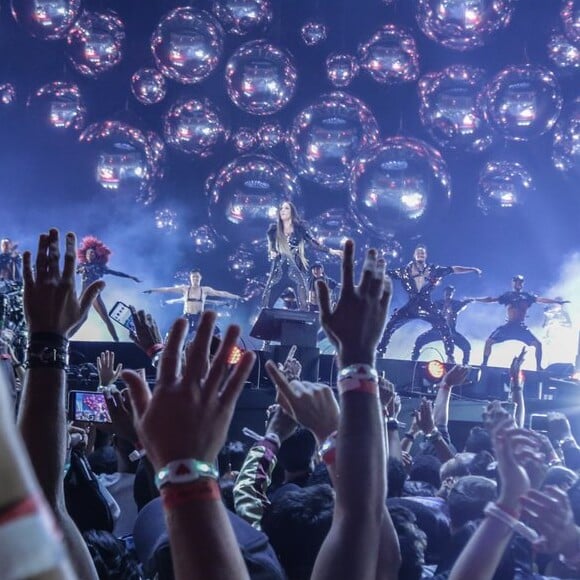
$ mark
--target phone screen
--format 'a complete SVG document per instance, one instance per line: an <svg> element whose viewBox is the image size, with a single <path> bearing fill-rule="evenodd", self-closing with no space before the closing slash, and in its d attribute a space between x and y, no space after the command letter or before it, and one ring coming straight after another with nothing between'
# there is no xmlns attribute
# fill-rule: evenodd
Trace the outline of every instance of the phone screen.
<svg viewBox="0 0 580 580"><path fill-rule="evenodd" d="M134 333L135 328L131 311L129 306L120 301L117 301L109 313L110 318L130 331Z"/></svg>
<svg viewBox="0 0 580 580"><path fill-rule="evenodd" d="M546 414L534 414L534 413L530 415L530 429L542 433L546 433L548 430L548 418Z"/></svg>
<svg viewBox="0 0 580 580"><path fill-rule="evenodd" d="M91 391L71 391L69 395L69 419L76 421L92 422L97 423L112 423L111 418L106 403L104 394Z"/></svg>

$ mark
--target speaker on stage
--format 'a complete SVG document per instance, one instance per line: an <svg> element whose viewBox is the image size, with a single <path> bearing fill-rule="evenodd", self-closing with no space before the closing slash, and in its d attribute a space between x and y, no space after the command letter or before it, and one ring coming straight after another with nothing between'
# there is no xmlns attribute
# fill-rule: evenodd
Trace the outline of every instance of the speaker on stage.
<svg viewBox="0 0 580 580"><path fill-rule="evenodd" d="M319 327L319 314L315 312L267 308L263 308L250 332L250 336L267 341L275 341L288 346L294 345L308 347L316 347L317 341L317 334Z"/></svg>

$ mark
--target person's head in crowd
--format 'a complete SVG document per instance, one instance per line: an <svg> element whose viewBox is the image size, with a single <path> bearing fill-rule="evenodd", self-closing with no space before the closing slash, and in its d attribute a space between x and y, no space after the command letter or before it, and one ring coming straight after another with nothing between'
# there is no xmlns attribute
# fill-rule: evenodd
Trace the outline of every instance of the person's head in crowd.
<svg viewBox="0 0 580 580"><path fill-rule="evenodd" d="M490 479L480 476L468 475L457 480L449 492L447 502L451 523L452 531L456 530L471 520L480 519L484 516L483 511L488 502L495 500L497 496L497 484Z"/></svg>
<svg viewBox="0 0 580 580"><path fill-rule="evenodd" d="M287 575L289 580L310 580L315 560L322 544L331 526L334 504L334 493L331 487L327 485L316 485L293 490L273 498L272 502L265 512L262 521L262 529L267 535Z"/></svg>
<svg viewBox="0 0 580 580"><path fill-rule="evenodd" d="M474 453L463 452L458 454L441 465L440 472L440 479L442 482L449 478L459 478L470 474L469 467L470 464L475 455Z"/></svg>
<svg viewBox="0 0 580 580"><path fill-rule="evenodd" d="M417 524L417 520L413 512L406 508L401 506L388 507L398 537L401 556L401 565L398 576L399 580L420 580L423 572L423 566L425 563L425 552L427 545L427 537Z"/></svg>
<svg viewBox="0 0 580 580"><path fill-rule="evenodd" d="M242 441L230 441L223 447L218 456L218 466L220 475L224 475L233 472L239 472L245 459L247 452L247 447Z"/></svg>
<svg viewBox="0 0 580 580"><path fill-rule="evenodd" d="M549 468L542 483L542 487L544 488L548 486L556 486L564 491L568 492L570 489L579 479L577 473L567 467L559 465L556 465Z"/></svg>
<svg viewBox="0 0 580 580"><path fill-rule="evenodd" d="M402 497L421 497L425 498L430 497L435 497L437 493L437 489L432 484L422 481L416 481L406 480L404 483Z"/></svg>
<svg viewBox="0 0 580 580"><path fill-rule="evenodd" d="M421 481L429 484L436 489L440 488L441 482L440 475L441 461L436 457L432 455L421 454L416 456L413 460L409 474L409 481Z"/></svg>
<svg viewBox="0 0 580 580"><path fill-rule="evenodd" d="M316 442L311 432L306 429L298 429L295 433L283 442L278 453L278 461L285 472L285 481L289 482L308 477L312 471L313 466L312 461L316 446Z"/></svg>
<svg viewBox="0 0 580 580"><path fill-rule="evenodd" d="M449 518L446 512L444 503L437 509L432 503L427 504L422 501L418 501L412 498L388 498L387 503L390 512L392 508L401 507L411 511L415 516L417 525L426 535L427 541L427 545L425 553L425 560L427 564L434 564L439 562L449 540L450 536L450 525Z"/></svg>
<svg viewBox="0 0 580 580"><path fill-rule="evenodd" d="M402 461L392 457L389 457L387 465L387 482L388 498L402 497L404 486L407 479L407 475Z"/></svg>
<svg viewBox="0 0 580 580"><path fill-rule="evenodd" d="M493 455L493 448L491 438L489 431L484 428L479 426L476 426L471 429L465 444L464 451L476 454L482 451L487 451Z"/></svg>
<svg viewBox="0 0 580 580"><path fill-rule="evenodd" d="M100 580L138 580L142 577L140 573L139 564L135 556L127 548L124 542L116 538L109 532L95 530L91 530L84 533L83 537L95 566Z"/></svg>
<svg viewBox="0 0 580 580"><path fill-rule="evenodd" d="M118 472L118 464L117 455L114 448L110 445L105 445L96 449L87 457L92 470L96 474L112 474Z"/></svg>
<svg viewBox="0 0 580 580"><path fill-rule="evenodd" d="M471 475L477 475L494 479L496 478L496 462L494 456L487 451L484 450L476 453L469 464L469 471Z"/></svg>

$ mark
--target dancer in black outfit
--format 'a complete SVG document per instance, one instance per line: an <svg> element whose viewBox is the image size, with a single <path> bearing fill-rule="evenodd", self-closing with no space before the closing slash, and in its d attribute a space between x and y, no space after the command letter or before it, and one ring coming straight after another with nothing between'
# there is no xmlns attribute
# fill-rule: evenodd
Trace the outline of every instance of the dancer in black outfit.
<svg viewBox="0 0 580 580"><path fill-rule="evenodd" d="M102 241L93 236L87 236L82 239L81 244L77 251L78 262L77 273L81 275L83 291L93 282L102 278L106 275L111 275L124 278L128 278L138 283L142 281L133 276L108 268L107 265L111 251ZM93 304L96 311L105 324L114 341L118 342L119 338L113 323L108 314L108 311L99 293Z"/></svg>
<svg viewBox="0 0 580 580"><path fill-rule="evenodd" d="M3 280L15 282L22 282L22 257L17 251L16 247L10 239L5 238L0 241L0 280Z"/></svg>
<svg viewBox="0 0 580 580"><path fill-rule="evenodd" d="M469 304L474 301L473 299L457 300L453 298L455 291L454 286L446 286L444 289L444 299L435 301L434 303L436 307L445 319L450 330L452 339L455 345L461 349L463 353L462 365L468 365L469 363L471 348L471 344L465 336L458 332L456 327L458 314ZM428 344L442 339L441 335L434 327L419 336L416 340L411 358L414 361L418 360L422 348Z"/></svg>
<svg viewBox="0 0 580 580"><path fill-rule="evenodd" d="M409 297L408 302L394 312L388 323L378 348L379 353L384 354L391 337L396 330L411 320L420 319L430 323L439 334L443 341L448 362L454 362L454 345L450 330L445 319L432 301L431 294L436 285L447 275L454 274L474 273L481 274L481 270L475 267L453 266L439 266L427 263L427 250L425 246L419 245L415 250L413 258L406 266L392 270L387 270L387 275L392 278L400 280Z"/></svg>
<svg viewBox="0 0 580 580"><path fill-rule="evenodd" d="M267 233L269 258L272 262L270 273L264 292L262 303L262 307L272 308L282 293L289 287L294 291L299 310L308 310L308 297L306 281L307 263L305 255L305 246L307 242L314 250L341 257L343 251L328 248L317 241L311 234L299 218L295 206L290 202L283 202L279 209L277 223L271 224Z"/></svg>

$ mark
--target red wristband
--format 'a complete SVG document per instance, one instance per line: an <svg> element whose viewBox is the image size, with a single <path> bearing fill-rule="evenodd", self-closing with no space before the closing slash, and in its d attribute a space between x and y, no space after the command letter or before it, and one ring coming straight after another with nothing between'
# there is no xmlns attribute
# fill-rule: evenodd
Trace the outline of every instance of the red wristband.
<svg viewBox="0 0 580 580"><path fill-rule="evenodd" d="M146 353L149 358L152 358L164 348L164 345L161 343L156 343L147 349Z"/></svg>
<svg viewBox="0 0 580 580"><path fill-rule="evenodd" d="M39 499L35 496L29 496L24 499L17 502L6 508L0 509L0 526L4 525L12 521L38 512L40 508Z"/></svg>
<svg viewBox="0 0 580 580"><path fill-rule="evenodd" d="M161 488L161 495L164 507L169 510L177 508L185 504L197 501L205 501L222 500L218 483L215 479L207 478L201 478L195 481L185 484L170 484L166 485Z"/></svg>

